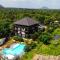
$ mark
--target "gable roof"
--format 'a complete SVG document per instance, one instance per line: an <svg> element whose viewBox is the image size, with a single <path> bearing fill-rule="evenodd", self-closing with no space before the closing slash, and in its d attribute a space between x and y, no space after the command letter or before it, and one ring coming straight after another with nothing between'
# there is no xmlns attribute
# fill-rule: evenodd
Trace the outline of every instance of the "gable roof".
<svg viewBox="0 0 60 60"><path fill-rule="evenodd" d="M25 18L24 18L15 22L14 23L14 24L21 25L29 26L37 24L38 24L40 23L36 21L31 18L27 17Z"/></svg>

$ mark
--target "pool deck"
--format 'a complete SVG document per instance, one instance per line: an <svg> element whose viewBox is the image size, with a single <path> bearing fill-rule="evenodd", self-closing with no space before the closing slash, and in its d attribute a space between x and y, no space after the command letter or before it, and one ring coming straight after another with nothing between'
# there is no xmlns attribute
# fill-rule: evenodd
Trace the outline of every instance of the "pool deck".
<svg viewBox="0 0 60 60"><path fill-rule="evenodd" d="M5 58L3 59L8 58L8 60L10 59L10 56L12 60L19 57L23 56L25 53L25 44L20 43L16 43L16 45L14 42L14 48L6 48L2 50L2 55L3 53L2 57ZM11 46L12 46L12 45L11 44ZM8 55L9 55L9 56L8 57Z"/></svg>
<svg viewBox="0 0 60 60"><path fill-rule="evenodd" d="M15 40L12 39L10 40L1 46L0 45L0 50L4 49L5 48L9 48L11 44L15 43Z"/></svg>

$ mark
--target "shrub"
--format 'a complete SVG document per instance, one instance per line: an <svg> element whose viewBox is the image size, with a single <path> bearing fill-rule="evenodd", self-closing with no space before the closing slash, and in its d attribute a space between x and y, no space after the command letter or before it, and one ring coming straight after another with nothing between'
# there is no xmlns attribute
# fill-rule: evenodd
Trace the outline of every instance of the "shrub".
<svg viewBox="0 0 60 60"><path fill-rule="evenodd" d="M50 43L56 46L60 45L60 39L58 40L53 40L49 41L52 42Z"/></svg>
<svg viewBox="0 0 60 60"><path fill-rule="evenodd" d="M26 45L29 45L34 41L31 39L32 40L28 39L24 39L24 41Z"/></svg>
<svg viewBox="0 0 60 60"><path fill-rule="evenodd" d="M55 30L54 29L53 27L48 27L47 32L51 33Z"/></svg>
<svg viewBox="0 0 60 60"><path fill-rule="evenodd" d="M49 42L52 37L51 38L50 34L46 33L42 33L39 37L39 40L43 42L45 44L49 44Z"/></svg>
<svg viewBox="0 0 60 60"><path fill-rule="evenodd" d="M33 40L36 40L38 38L39 34L38 32L35 32L32 37Z"/></svg>
<svg viewBox="0 0 60 60"><path fill-rule="evenodd" d="M57 28L57 30L56 28L52 34L55 35L60 35L60 28Z"/></svg>
<svg viewBox="0 0 60 60"><path fill-rule="evenodd" d="M23 42L23 39L19 36L14 36L13 39L17 41Z"/></svg>
<svg viewBox="0 0 60 60"><path fill-rule="evenodd" d="M35 48L36 47L36 43L34 42L30 43L32 44L26 46L26 50L25 51L27 52Z"/></svg>

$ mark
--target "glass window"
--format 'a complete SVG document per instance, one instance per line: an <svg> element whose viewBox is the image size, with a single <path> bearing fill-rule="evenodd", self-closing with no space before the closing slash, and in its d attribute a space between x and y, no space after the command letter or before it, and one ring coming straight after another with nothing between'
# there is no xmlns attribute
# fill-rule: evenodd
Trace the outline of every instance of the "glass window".
<svg viewBox="0 0 60 60"><path fill-rule="evenodd" d="M22 34L22 38L25 38L25 34Z"/></svg>
<svg viewBox="0 0 60 60"><path fill-rule="evenodd" d="M18 35L21 36L20 32Z"/></svg>
<svg viewBox="0 0 60 60"><path fill-rule="evenodd" d="M20 33L20 31L17 32Z"/></svg>
<svg viewBox="0 0 60 60"><path fill-rule="evenodd" d="M17 29L20 30L20 28Z"/></svg>
<svg viewBox="0 0 60 60"><path fill-rule="evenodd" d="M25 32L21 32L21 34L25 34Z"/></svg>
<svg viewBox="0 0 60 60"><path fill-rule="evenodd" d="M15 29L16 30L17 30L16 26Z"/></svg>
<svg viewBox="0 0 60 60"><path fill-rule="evenodd" d="M22 28L22 31L25 31L25 28Z"/></svg>

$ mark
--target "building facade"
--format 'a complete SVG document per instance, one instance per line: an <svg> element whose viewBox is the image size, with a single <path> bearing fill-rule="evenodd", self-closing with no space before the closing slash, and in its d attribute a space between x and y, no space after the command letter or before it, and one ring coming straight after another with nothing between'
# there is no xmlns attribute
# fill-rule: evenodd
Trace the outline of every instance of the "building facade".
<svg viewBox="0 0 60 60"><path fill-rule="evenodd" d="M38 29L39 23L36 21L28 17L26 18L24 18L15 22L14 23L14 31L15 35L18 35L22 37L23 38L28 37L32 37L33 34L38 31Z"/></svg>

